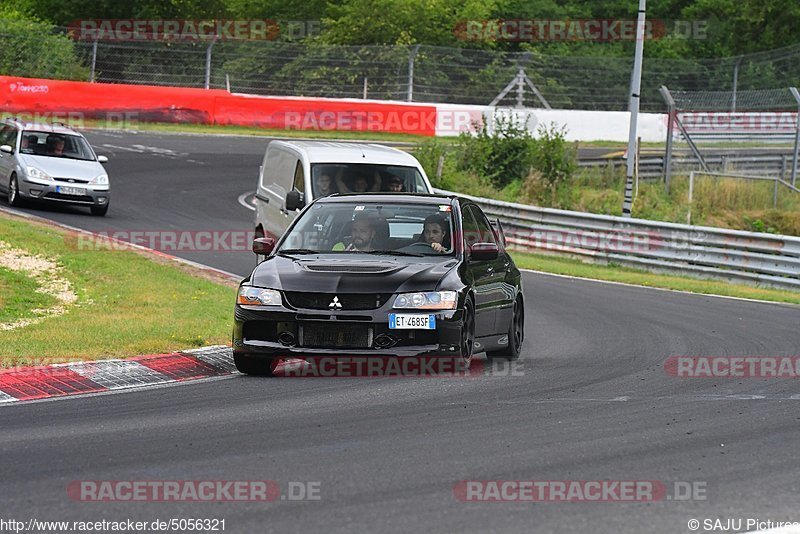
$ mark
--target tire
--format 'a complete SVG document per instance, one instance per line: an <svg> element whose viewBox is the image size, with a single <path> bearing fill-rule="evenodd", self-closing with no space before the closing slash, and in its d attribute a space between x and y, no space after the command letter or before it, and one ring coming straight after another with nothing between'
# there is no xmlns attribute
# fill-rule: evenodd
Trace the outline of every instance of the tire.
<svg viewBox="0 0 800 534"><path fill-rule="evenodd" d="M465 302L463 314L463 324L461 332L460 341L459 354L465 368L469 368L474 353L475 339L475 316L474 305L471 298L467 298Z"/></svg>
<svg viewBox="0 0 800 534"><path fill-rule="evenodd" d="M93 206L90 208L92 216L105 216L108 211L109 207L108 203L102 206Z"/></svg>
<svg viewBox="0 0 800 534"><path fill-rule="evenodd" d="M513 313L508 332L508 347L495 351L487 351L487 358L491 360L493 359L516 360L520 357L521 347L524 337L524 304L521 298L515 299Z"/></svg>
<svg viewBox="0 0 800 534"><path fill-rule="evenodd" d="M9 206L14 207L18 207L22 204L22 200L19 194L19 188L16 174L12 174L9 185L7 199Z"/></svg>
<svg viewBox="0 0 800 534"><path fill-rule="evenodd" d="M238 371L244 374L256 376L273 376L273 374L275 361L257 358L234 354L234 362Z"/></svg>

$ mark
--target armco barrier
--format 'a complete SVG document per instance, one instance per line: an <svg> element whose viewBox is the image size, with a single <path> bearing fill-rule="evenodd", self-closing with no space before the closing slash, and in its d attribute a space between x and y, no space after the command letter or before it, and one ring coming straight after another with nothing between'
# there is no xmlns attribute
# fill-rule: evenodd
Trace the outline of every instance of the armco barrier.
<svg viewBox="0 0 800 534"><path fill-rule="evenodd" d="M662 272L675 272L710 278L750 282L782 288L800 289L800 238L788 236L713 228L551 209L478 198L459 194L478 203L491 218L497 217L504 226L508 246L512 250L556 252L584 256L597 260ZM436 190L445 194L455 194L447 191Z"/></svg>

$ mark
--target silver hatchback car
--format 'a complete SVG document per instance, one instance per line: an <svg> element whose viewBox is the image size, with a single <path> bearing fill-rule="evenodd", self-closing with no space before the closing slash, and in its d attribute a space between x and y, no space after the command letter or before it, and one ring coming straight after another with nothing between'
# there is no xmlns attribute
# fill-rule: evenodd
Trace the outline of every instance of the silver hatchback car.
<svg viewBox="0 0 800 534"><path fill-rule="evenodd" d="M107 172L101 164L108 161L105 156L97 156L83 135L63 125L57 124L27 123L14 119L0 121L0 189L6 193L9 205L17 206L26 199L89 207L93 215L104 216L108 210L110 199L110 186Z"/></svg>

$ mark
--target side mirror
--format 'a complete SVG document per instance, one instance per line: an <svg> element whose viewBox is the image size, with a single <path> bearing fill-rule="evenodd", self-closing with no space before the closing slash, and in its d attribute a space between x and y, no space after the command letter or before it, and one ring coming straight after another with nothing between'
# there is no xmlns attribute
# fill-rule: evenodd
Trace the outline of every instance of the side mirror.
<svg viewBox="0 0 800 534"><path fill-rule="evenodd" d="M253 252L258 255L269 255L274 248L275 244L275 239L268 237L263 237L261 238L256 238L253 240L252 247Z"/></svg>
<svg viewBox="0 0 800 534"><path fill-rule="evenodd" d="M499 254L499 249L497 245L493 243L475 243L470 248L470 259L476 261L490 261L498 258Z"/></svg>
<svg viewBox="0 0 800 534"><path fill-rule="evenodd" d="M97 157L97 161L100 163L106 163L108 162L108 158L106 156L102 155L98 155Z"/></svg>
<svg viewBox="0 0 800 534"><path fill-rule="evenodd" d="M286 194L285 209L288 211L295 211L301 209L305 205L302 193L295 191L291 191Z"/></svg>
<svg viewBox="0 0 800 534"><path fill-rule="evenodd" d="M5 144L0 146L0 152L6 153L9 154L13 154L13 147Z"/></svg>

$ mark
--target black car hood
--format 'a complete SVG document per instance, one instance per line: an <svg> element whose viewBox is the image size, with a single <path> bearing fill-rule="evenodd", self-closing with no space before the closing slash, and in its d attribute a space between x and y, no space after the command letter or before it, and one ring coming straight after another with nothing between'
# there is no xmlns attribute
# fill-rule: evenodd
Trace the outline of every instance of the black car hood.
<svg viewBox="0 0 800 534"><path fill-rule="evenodd" d="M455 258L421 257L381 257L359 254L335 255L272 256L257 266L251 276L250 284L254 286L292 291L327 293L391 293L435 290L444 276L459 263Z"/></svg>

